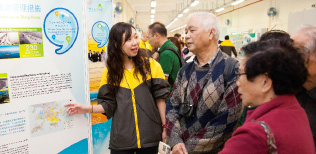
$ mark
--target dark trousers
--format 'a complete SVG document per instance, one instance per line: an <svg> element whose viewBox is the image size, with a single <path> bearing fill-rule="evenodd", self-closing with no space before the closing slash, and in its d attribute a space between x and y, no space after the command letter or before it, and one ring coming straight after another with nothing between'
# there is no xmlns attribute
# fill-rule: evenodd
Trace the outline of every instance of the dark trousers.
<svg viewBox="0 0 316 154"><path fill-rule="evenodd" d="M115 150L111 149L111 154L157 154L158 152L158 146L154 146L156 147L142 148L138 149L124 150Z"/></svg>

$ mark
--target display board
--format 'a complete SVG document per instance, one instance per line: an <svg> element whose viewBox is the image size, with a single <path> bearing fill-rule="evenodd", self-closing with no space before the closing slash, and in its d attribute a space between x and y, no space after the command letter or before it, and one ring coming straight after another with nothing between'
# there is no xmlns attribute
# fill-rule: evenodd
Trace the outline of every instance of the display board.
<svg viewBox="0 0 316 154"><path fill-rule="evenodd" d="M106 67L105 62L107 58L107 46L109 33L112 26L113 15L112 2L111 0L88 0L87 3L86 24L88 43L88 56L90 92L90 100L92 105L97 104L97 94L100 87L101 79L103 72ZM105 154L110 153L108 148L109 144L109 140L111 125L111 119L107 120L106 116L100 113L91 113L92 127L93 151L94 154Z"/></svg>
<svg viewBox="0 0 316 154"><path fill-rule="evenodd" d="M75 0L60 1L52 0L39 1L37 0L8 0L0 2L0 105L0 153L20 153L43 154L69 153L84 154L89 153L89 133L91 129L90 120L90 114L69 116L65 111L65 104L71 102L77 102L83 104L89 104L89 97L87 68L87 52L85 46L86 42L84 23L84 16L85 1Z"/></svg>

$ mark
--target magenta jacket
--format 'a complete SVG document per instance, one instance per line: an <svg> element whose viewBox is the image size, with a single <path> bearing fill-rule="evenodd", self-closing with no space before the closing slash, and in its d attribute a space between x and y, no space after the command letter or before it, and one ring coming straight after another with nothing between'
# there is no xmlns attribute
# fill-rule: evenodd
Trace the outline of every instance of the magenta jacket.
<svg viewBox="0 0 316 154"><path fill-rule="evenodd" d="M268 154L267 145L267 136L262 126L254 121L263 121L270 127L272 132L274 135L278 153L281 154L315 154L315 148L313 139L307 116L303 108L299 104L294 95L283 95L273 99L255 108L250 108L247 112L245 123L235 131L230 139L225 143L225 147L219 154L245 154L249 153L258 154Z"/></svg>

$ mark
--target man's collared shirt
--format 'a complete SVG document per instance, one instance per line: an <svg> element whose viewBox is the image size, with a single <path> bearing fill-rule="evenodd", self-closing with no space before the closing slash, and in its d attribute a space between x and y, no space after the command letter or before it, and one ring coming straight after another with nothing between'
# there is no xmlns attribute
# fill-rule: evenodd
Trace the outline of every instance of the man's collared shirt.
<svg viewBox="0 0 316 154"><path fill-rule="evenodd" d="M215 54L207 63L202 66L203 67L211 67L211 65L215 58L218 54L219 51L220 53L220 48L218 48L217 52ZM197 57L195 56L194 60L193 60L195 65L199 66L199 63Z"/></svg>

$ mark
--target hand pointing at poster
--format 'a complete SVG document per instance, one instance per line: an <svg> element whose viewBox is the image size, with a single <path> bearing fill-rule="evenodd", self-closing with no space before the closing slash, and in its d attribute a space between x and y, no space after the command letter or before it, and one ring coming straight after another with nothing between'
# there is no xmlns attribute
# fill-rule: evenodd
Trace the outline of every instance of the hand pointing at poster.
<svg viewBox="0 0 316 154"><path fill-rule="evenodd" d="M100 105L85 105L77 103L68 103L70 104L66 104L65 107L70 107L65 111L70 115L76 114L93 113L104 113L104 110L102 106Z"/></svg>

